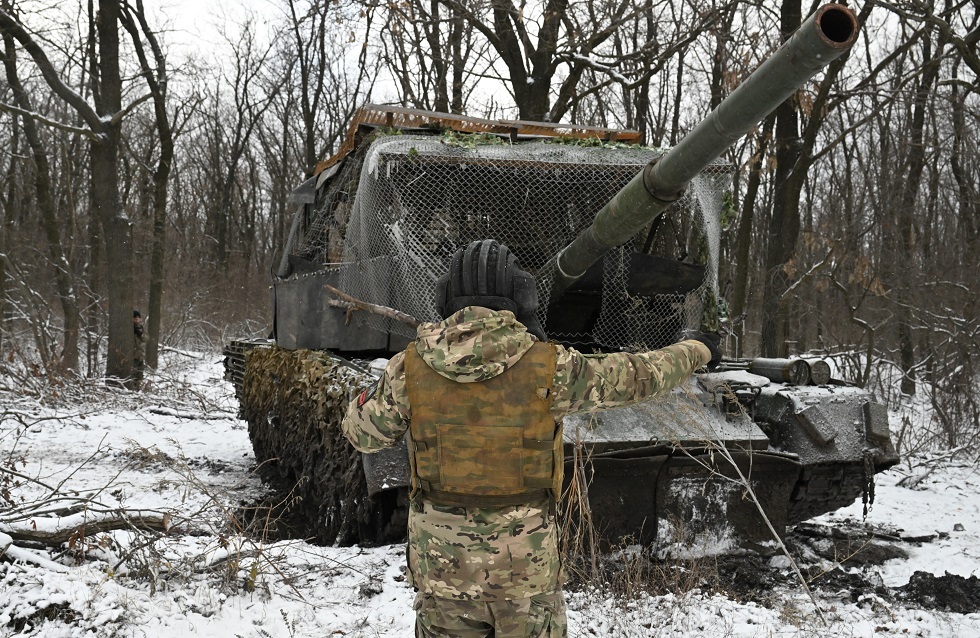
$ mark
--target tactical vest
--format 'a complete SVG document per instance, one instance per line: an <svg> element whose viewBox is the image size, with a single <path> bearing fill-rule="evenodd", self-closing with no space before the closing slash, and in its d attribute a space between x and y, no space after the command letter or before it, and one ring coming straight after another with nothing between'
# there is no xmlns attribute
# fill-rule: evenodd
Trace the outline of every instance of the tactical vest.
<svg viewBox="0 0 980 638"><path fill-rule="evenodd" d="M411 409L409 454L412 473L412 496L422 493L427 499L440 504L470 507L497 507L522 504L560 494L563 472L563 448L560 422L556 424L552 415L552 387L556 362L556 349L549 344L535 343L516 364L498 376L482 382L460 383L442 376L427 365L412 344L406 349L405 366L407 391Z"/></svg>

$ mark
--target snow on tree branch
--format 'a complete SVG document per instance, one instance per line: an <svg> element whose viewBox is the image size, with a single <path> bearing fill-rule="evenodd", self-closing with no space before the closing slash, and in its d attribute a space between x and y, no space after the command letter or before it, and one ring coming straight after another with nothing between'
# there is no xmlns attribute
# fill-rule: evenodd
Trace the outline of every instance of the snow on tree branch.
<svg viewBox="0 0 980 638"><path fill-rule="evenodd" d="M627 86L631 81L610 66L601 64L592 58L578 53L574 53L568 56L572 60L573 60L609 76L616 81Z"/></svg>
<svg viewBox="0 0 980 638"><path fill-rule="evenodd" d="M42 516L9 523L0 518L0 532L14 540L24 540L53 545L59 545L79 536L86 536L106 531L135 528L140 529L166 531L170 529L173 517L168 513L152 510L135 510L115 509L103 512L87 511L63 517L52 517Z"/></svg>
<svg viewBox="0 0 980 638"><path fill-rule="evenodd" d="M39 123L68 132L82 135L94 141L100 141L105 137L87 128L76 127L47 117L39 113L23 109L0 101L0 111L2 111L30 118Z"/></svg>
<svg viewBox="0 0 980 638"><path fill-rule="evenodd" d="M6 11L0 8L0 30L7 32L17 40L34 60L45 80L55 93L76 110L79 114L89 125L93 131L102 134L104 123L90 104L78 93L64 83L43 50L21 24Z"/></svg>

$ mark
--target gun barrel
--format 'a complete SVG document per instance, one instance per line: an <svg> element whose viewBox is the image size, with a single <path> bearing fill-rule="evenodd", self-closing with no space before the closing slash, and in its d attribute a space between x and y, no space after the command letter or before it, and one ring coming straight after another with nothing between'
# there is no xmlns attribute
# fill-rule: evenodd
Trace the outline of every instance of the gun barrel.
<svg viewBox="0 0 980 638"><path fill-rule="evenodd" d="M609 250L626 242L683 195L688 184L703 169L776 108L821 69L849 49L858 38L858 24L854 13L844 5L828 4L819 8L782 47L772 55L669 152L645 166L596 216L594 222L553 258L553 280L550 295L552 303Z"/></svg>

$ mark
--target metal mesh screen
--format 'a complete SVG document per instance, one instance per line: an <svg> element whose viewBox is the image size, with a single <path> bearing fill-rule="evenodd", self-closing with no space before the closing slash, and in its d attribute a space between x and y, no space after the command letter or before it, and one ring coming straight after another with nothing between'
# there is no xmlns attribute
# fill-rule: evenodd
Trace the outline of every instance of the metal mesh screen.
<svg viewBox="0 0 980 638"><path fill-rule="evenodd" d="M604 257L599 317L586 332L562 332L558 318L547 316L551 274L544 271L550 258L590 224L596 213L647 163L661 153L650 149L591 147L547 141L492 144L467 144L467 139L389 134L361 147L320 189L295 252L306 259L341 271L341 287L346 293L369 302L394 307L425 321L438 320L433 298L436 279L447 270L453 251L476 239L493 238L505 243L516 253L522 266L538 277L542 323L550 336L564 341L633 350L657 347L673 339L679 327L698 327L706 294L717 289L718 221L723 192L729 189L732 177L729 165L711 165L675 205L628 243ZM640 251L684 262L704 265L705 278L697 288L680 294L636 295L627 290L627 254ZM374 315L371 320L378 329L414 336L412 329Z"/></svg>

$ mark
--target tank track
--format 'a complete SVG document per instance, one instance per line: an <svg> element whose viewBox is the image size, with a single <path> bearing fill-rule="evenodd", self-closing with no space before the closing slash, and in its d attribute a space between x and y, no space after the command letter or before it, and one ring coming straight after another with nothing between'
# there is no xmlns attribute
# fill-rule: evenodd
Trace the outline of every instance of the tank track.
<svg viewBox="0 0 980 638"><path fill-rule="evenodd" d="M245 353L255 347L273 346L275 342L267 339L255 339L253 340L234 340L226 344L223 348L222 353L224 357L224 379L232 383L235 389L236 397L239 401L239 410L241 414L241 394L245 373Z"/></svg>
<svg viewBox="0 0 980 638"><path fill-rule="evenodd" d="M867 481L863 463L821 463L803 466L800 477L791 495L787 516L787 522L792 525L814 517L849 505L866 490Z"/></svg>
<svg viewBox="0 0 980 638"><path fill-rule="evenodd" d="M391 519L399 503L377 503L369 497L360 454L345 440L340 425L349 400L372 381L370 377L347 366L322 351L278 349L270 340L234 341L224 348L225 378L234 384L240 406L239 415L247 422L260 476L287 498L282 500L284 527L293 527L297 535L325 545L384 542L388 521L377 521L379 510ZM366 534L365 529L378 530Z"/></svg>

